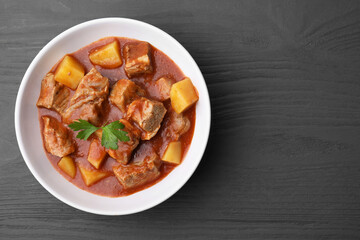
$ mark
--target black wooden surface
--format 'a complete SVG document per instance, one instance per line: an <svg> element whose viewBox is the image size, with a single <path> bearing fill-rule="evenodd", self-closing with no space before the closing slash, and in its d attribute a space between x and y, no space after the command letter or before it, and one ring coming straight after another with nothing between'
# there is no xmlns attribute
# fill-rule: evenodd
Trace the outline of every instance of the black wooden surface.
<svg viewBox="0 0 360 240"><path fill-rule="evenodd" d="M0 0L0 7L0 239L234 239L360 239L360 1L145 1L24 1ZM111 217L94 215L71 208L50 195L34 178L26 166L18 149L15 135L13 114L16 95L22 78L29 64L41 48L56 35L73 25L92 19L111 16L133 18L153 24L169 33L188 49L202 70L210 93L212 105L212 129L207 150L198 169L186 185L166 202L145 212L127 216Z"/></svg>

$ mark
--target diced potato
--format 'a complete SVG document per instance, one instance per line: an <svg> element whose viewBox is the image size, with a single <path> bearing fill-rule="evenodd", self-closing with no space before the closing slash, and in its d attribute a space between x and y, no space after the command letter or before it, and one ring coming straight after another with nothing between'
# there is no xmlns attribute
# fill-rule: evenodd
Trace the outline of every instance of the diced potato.
<svg viewBox="0 0 360 240"><path fill-rule="evenodd" d="M175 142L170 142L164 154L163 155L162 160L167 162L176 164L180 164L182 155L182 148L180 140Z"/></svg>
<svg viewBox="0 0 360 240"><path fill-rule="evenodd" d="M58 66L55 72L55 80L74 90L76 89L81 80L85 73L85 70L83 66L74 58L68 55L67 55Z"/></svg>
<svg viewBox="0 0 360 240"><path fill-rule="evenodd" d="M93 64L95 64L105 68L114 68L118 67L122 65L122 60L120 54L120 49L118 41L115 41L111 43L97 49L91 53L90 52L89 58Z"/></svg>
<svg viewBox="0 0 360 240"><path fill-rule="evenodd" d="M59 168L72 178L74 178L76 174L76 167L74 161L71 157L67 156L66 156L62 158L61 159L58 163Z"/></svg>
<svg viewBox="0 0 360 240"><path fill-rule="evenodd" d="M186 110L199 100L196 90L191 81L189 78L185 78L185 79L176 83L172 85L170 93L171 104L174 110L179 114Z"/></svg>
<svg viewBox="0 0 360 240"><path fill-rule="evenodd" d="M98 170L106 155L107 154L105 148L101 145L100 140L96 139L93 139L90 145L87 160Z"/></svg>
<svg viewBox="0 0 360 240"><path fill-rule="evenodd" d="M96 170L90 170L83 167L79 165L79 168L83 179L85 184L88 186L90 186L104 178L110 175L109 174L108 172L103 172Z"/></svg>

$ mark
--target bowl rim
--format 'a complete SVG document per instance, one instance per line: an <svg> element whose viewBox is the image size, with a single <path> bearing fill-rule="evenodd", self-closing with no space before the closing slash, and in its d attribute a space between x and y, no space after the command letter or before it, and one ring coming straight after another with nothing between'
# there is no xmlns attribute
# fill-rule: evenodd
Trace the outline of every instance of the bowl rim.
<svg viewBox="0 0 360 240"><path fill-rule="evenodd" d="M100 215L127 215L147 210L165 201L182 188L194 173L203 157L208 142L211 125L211 108L210 99L206 83L199 67L188 51L173 37L164 31L148 23L141 21L128 18L112 17L107 18L100 18L87 21L76 25L67 29L56 36L51 40L42 48L31 62L24 75L20 84L16 99L14 115L16 137L21 154L27 166L35 178L48 192L61 201L70 206L83 211ZM206 98L204 102L209 110L207 118L209 121L205 134L206 141L197 150L201 152L200 157L186 177L179 179L180 183L178 188L176 187L173 189L165 192L163 197L159 200L143 206L138 207L137 210L117 212L104 212L83 206L82 205L71 201L65 198L59 193L58 193L44 181L40 177L29 159L30 159L25 149L25 145L23 141L21 129L20 111L26 83L29 79L30 74L35 70L35 65L52 46L66 36L71 33L94 24L103 23L117 21L134 23L142 25L166 37L166 41L170 41L185 53L187 58L191 60L191 65L195 68L194 70L199 72L200 79L198 80L204 83L204 93Z"/></svg>

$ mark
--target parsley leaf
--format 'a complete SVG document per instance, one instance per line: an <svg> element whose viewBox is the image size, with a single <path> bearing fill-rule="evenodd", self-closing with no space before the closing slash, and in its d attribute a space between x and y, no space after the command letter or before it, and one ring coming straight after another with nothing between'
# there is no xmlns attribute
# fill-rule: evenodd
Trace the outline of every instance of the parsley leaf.
<svg viewBox="0 0 360 240"><path fill-rule="evenodd" d="M127 135L127 131L119 130L124 128L124 125L119 121L115 121L113 122L108 124L108 125L101 127L102 131L102 134L101 145L105 147L106 148L115 150L118 149L118 144L117 144L119 140L123 142L129 141L130 139ZM85 120L79 119L68 125L72 130L77 131L81 131L77 134L76 138L87 140L92 133L101 128L95 126Z"/></svg>
<svg viewBox="0 0 360 240"><path fill-rule="evenodd" d="M72 130L77 131L82 130L77 134L76 138L87 140L91 134L95 132L99 128L84 120L80 119L78 119L78 122L74 121L74 122L68 125Z"/></svg>
<svg viewBox="0 0 360 240"><path fill-rule="evenodd" d="M123 142L129 141L130 139L126 134L128 133L119 129L124 129L124 125L120 122L119 121L115 121L111 123L102 128L103 132L102 135L101 144L106 148L116 150L118 147L117 143L118 141L119 140Z"/></svg>

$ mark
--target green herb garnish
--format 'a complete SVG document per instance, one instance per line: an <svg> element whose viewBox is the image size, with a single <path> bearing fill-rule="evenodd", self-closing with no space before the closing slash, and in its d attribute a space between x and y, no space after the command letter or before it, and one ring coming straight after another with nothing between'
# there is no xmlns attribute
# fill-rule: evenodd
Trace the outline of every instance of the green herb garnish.
<svg viewBox="0 0 360 240"><path fill-rule="evenodd" d="M102 129L102 134L101 145L106 148L115 150L118 149L118 141L126 142L131 139L127 136L128 132L121 130L125 126L119 121L115 121L110 123L105 126L97 127L86 121L81 119L79 119L68 125L71 129L75 131L79 131L76 137L80 139L87 140L90 136L94 132L99 129Z"/></svg>
<svg viewBox="0 0 360 240"><path fill-rule="evenodd" d="M117 149L118 147L117 143L119 139L121 142L126 142L130 140L128 136L127 137L127 132L118 129L123 129L124 125L120 122L119 121L115 121L101 128L103 129L101 143L105 148L113 149Z"/></svg>
<svg viewBox="0 0 360 240"><path fill-rule="evenodd" d="M72 123L68 125L72 130L77 131L81 130L82 131L78 132L77 137L76 135L77 138L87 140L92 133L99 129L99 128L84 120L80 119L78 119L77 122L75 121Z"/></svg>

